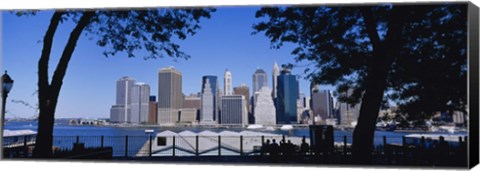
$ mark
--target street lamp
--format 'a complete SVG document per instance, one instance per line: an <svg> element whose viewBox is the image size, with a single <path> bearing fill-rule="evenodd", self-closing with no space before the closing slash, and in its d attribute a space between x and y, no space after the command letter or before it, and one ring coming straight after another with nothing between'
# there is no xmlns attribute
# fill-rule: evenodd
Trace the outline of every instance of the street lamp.
<svg viewBox="0 0 480 171"><path fill-rule="evenodd" d="M6 73L2 76L1 80L2 86L2 93L1 91L2 97L2 108L1 115L0 120L1 118L0 125L0 158L3 158L3 133L5 117L5 111L6 101L8 94L12 88L13 87L14 79L13 81L7 73L7 71L4 72Z"/></svg>

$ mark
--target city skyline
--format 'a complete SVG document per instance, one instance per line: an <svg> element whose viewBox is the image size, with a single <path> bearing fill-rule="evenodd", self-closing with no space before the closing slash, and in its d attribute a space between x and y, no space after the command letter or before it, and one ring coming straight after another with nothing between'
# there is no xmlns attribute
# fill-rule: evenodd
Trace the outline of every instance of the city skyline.
<svg viewBox="0 0 480 171"><path fill-rule="evenodd" d="M151 95L157 95L156 74L158 69L168 66L174 66L182 72L184 85L182 92L186 95L193 93L201 92L201 77L205 75L214 75L218 77L219 87L223 87L223 76L226 68L232 73L232 88L245 84L249 86L251 90L250 94L254 93L251 81L252 75L257 68L262 68L267 73L268 85L272 89L272 68L275 61L279 64L294 62L294 58L290 53L293 47L287 44L285 48L279 49L271 49L269 40L262 35L250 35L254 31L251 27L258 19L253 16L258 7L237 7L233 8L221 8L213 14L211 19L202 21L201 28L195 35L184 41L178 41L184 51L192 57L188 60L167 58L152 60L144 60L140 57L134 58L129 58L124 54L119 54L113 57L105 58L102 54L103 49L98 46L86 36L81 37L68 69L61 92L56 114L56 118L73 118L77 117L90 118L108 118L110 114L110 106L115 103L115 95L114 84L117 79L127 75L131 77L151 85ZM13 14L7 13L3 15L3 29L4 37L4 49L4 68L15 81L15 86L9 95L9 100L24 101L34 107L38 102L37 91L37 64L42 45L39 41L42 37L47 26L52 11L40 11L36 16L28 17L18 17ZM35 116L36 110L19 103L9 103L6 118L20 117L29 118ZM59 61L57 57L63 47L57 45L67 40L63 33L54 39L51 64L55 64ZM300 82L300 90L308 95L308 82L301 77ZM59 32L67 32L73 24L67 22L65 26L59 27ZM303 68L293 68L293 74L303 74ZM21 31L23 34L13 34ZM31 31L32 27L39 28ZM328 85L325 89L332 89ZM26 51L20 49L32 49Z"/></svg>

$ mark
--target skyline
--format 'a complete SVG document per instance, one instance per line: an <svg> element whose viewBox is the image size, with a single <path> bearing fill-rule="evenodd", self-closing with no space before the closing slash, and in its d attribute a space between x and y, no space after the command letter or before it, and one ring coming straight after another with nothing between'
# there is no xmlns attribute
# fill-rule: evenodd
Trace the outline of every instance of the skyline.
<svg viewBox="0 0 480 171"><path fill-rule="evenodd" d="M272 89L272 72L274 61L280 65L289 62L294 62L294 58L290 53L292 46L288 45L279 49L271 49L269 40L262 35L251 35L252 25L260 20L253 17L258 7L221 7L207 20L201 20L201 28L196 35L189 37L183 41L176 41L181 45L181 49L192 57L188 60L178 59L177 63L171 58L167 57L162 59L144 60L141 56L134 58L129 58L124 54L118 54L114 57L106 58L102 55L103 49L97 46L94 41L88 40L88 36L81 37L68 69L60 95L56 118L82 117L89 118L107 118L109 114L109 108L115 101L115 81L124 76L128 76L151 85L151 95L157 95L156 74L158 69L169 66L174 66L183 74L183 94L187 95L193 93L201 92L201 80L203 75L214 75L218 77L219 87L224 87L223 76L226 68L232 73L232 88L239 86L243 83L252 88L251 78L257 68L261 68L267 73L268 85ZM41 39L47 27L51 11L41 11L36 16L24 17L18 17L10 13L3 13L4 68L15 81L14 87L9 95L9 102L6 118L21 117L31 117L35 115L35 110L19 103L13 103L12 100L23 100L34 107L38 100L34 93L37 88L37 64L42 44ZM72 24L68 22L60 27L54 41L51 65L55 66L58 61L58 56L62 48L61 44L65 41ZM308 95L309 84L305 79L300 78L300 91ZM294 68L292 74L303 74L303 68ZM322 86L326 89L331 89L331 86ZM48 72L53 73L53 66ZM21 49L32 49L27 51Z"/></svg>

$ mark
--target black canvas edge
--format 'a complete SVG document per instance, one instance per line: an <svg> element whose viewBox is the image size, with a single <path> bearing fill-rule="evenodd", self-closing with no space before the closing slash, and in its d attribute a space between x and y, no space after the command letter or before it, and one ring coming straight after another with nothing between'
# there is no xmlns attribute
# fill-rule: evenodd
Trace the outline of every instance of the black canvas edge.
<svg viewBox="0 0 480 171"><path fill-rule="evenodd" d="M479 39L479 9L476 5L469 1L468 8L468 22L467 27L468 31L468 66L469 70L468 74L468 84L469 88L468 101L469 108L468 115L469 119L468 123L469 133L469 141L468 143L469 147L468 163L470 169L479 164L479 94Z"/></svg>

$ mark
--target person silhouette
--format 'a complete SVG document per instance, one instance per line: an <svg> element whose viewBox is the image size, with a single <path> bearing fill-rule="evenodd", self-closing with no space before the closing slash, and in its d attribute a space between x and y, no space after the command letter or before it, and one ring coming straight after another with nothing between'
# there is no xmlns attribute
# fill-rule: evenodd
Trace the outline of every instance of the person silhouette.
<svg viewBox="0 0 480 171"><path fill-rule="evenodd" d="M271 140L267 139L265 144L262 145L261 150L262 155L266 155L270 153L270 141Z"/></svg>
<svg viewBox="0 0 480 171"><path fill-rule="evenodd" d="M437 152L436 158L437 164L441 165L445 165L449 163L447 162L450 160L446 159L449 157L449 146L448 142L446 142L444 137L440 135L438 144L435 148L436 153Z"/></svg>
<svg viewBox="0 0 480 171"><path fill-rule="evenodd" d="M279 151L279 145L277 144L275 139L272 139L272 144L270 146L270 151L271 155L275 155L274 156L278 155Z"/></svg>
<svg viewBox="0 0 480 171"><path fill-rule="evenodd" d="M307 154L309 150L309 144L306 143L305 137L303 137L302 140L302 142L300 146L300 155L307 155Z"/></svg>

